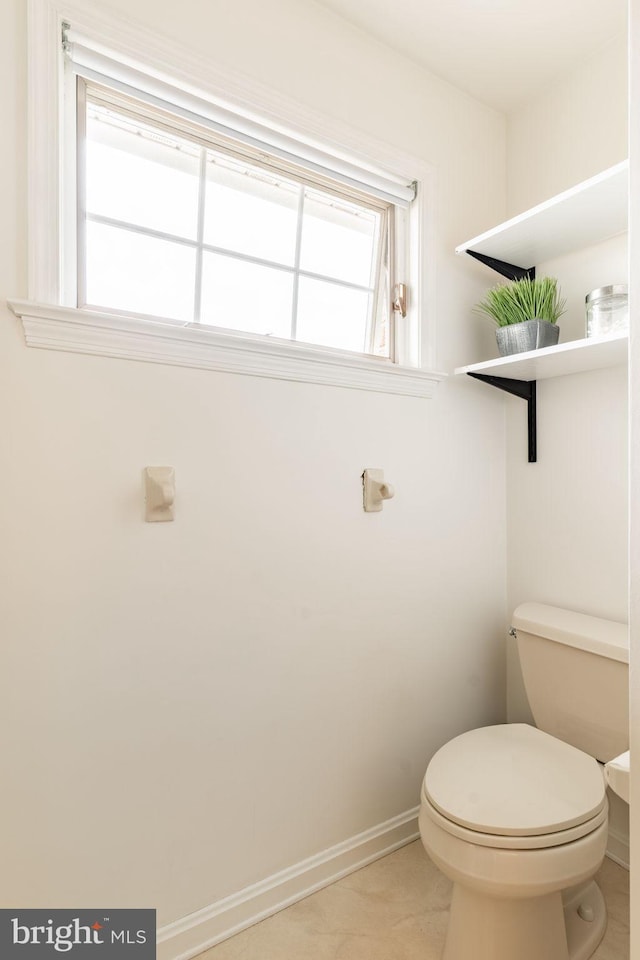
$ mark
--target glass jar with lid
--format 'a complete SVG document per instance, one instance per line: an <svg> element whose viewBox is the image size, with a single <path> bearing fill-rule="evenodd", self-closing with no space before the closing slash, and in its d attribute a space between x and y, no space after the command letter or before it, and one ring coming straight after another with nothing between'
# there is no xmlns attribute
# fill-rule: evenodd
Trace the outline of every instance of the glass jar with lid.
<svg viewBox="0 0 640 960"><path fill-rule="evenodd" d="M628 286L621 284L603 286L593 291L585 297L586 309L586 331L587 337L598 337L627 331L629 323L628 302Z"/></svg>

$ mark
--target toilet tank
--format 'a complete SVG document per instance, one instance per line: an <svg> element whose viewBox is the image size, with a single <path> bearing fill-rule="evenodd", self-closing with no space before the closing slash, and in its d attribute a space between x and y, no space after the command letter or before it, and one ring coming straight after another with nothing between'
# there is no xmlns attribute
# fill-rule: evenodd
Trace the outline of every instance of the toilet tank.
<svg viewBox="0 0 640 960"><path fill-rule="evenodd" d="M604 763L628 750L628 666L629 654L628 625L538 603L528 602L518 606L514 612L512 622L515 632L525 688L535 722L538 728L582 750Z"/></svg>

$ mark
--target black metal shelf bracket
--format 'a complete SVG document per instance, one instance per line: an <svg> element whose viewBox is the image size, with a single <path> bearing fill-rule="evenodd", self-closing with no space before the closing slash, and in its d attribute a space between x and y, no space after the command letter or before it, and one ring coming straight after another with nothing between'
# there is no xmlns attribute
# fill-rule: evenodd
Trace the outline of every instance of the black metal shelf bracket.
<svg viewBox="0 0 640 960"><path fill-rule="evenodd" d="M536 381L526 381L504 378L496 376L469 372L469 376L487 383L514 396L524 399L527 403L528 435L528 463L534 463L537 459L537 431L536 408ZM527 268L512 264L467 248L467 254L483 263L502 276L510 280L535 279L536 271L535 266Z"/></svg>
<svg viewBox="0 0 640 960"><path fill-rule="evenodd" d="M517 397L527 400L528 436L528 462L533 463L537 461L537 431L536 408L536 381L526 381L504 378L490 375L468 372L469 376L484 382Z"/></svg>
<svg viewBox="0 0 640 960"><path fill-rule="evenodd" d="M467 248L467 254L483 263L506 278L513 280L518 280L527 277L535 280L536 267L524 268L477 252Z"/></svg>

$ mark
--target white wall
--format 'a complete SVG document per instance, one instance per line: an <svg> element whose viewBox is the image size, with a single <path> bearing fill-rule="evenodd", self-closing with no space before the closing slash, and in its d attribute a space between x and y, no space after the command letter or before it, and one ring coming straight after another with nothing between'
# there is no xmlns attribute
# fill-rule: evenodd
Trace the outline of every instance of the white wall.
<svg viewBox="0 0 640 960"><path fill-rule="evenodd" d="M627 38L625 34L610 42L601 50L586 58L579 69L559 78L530 102L522 105L508 118L508 213L512 216L578 183L627 158L628 154L627 119Z"/></svg>
<svg viewBox="0 0 640 960"><path fill-rule="evenodd" d="M627 490L627 380L625 367L538 381L537 390L538 463L528 464L526 454L526 404L509 401L507 418L508 442L507 477L508 497L508 592L510 608L525 600L537 600L620 621L627 622L627 551L628 529ZM627 282L627 237L622 237L540 266L540 274L558 276L568 303L567 316L560 319L561 342L584 336L584 293L607 282Z"/></svg>
<svg viewBox="0 0 640 960"><path fill-rule="evenodd" d="M27 349L17 320L3 307L0 328L0 406L3 420L0 582L5 656L0 729L10 742L3 787L5 842L0 900L22 905L156 906L163 925L415 806L426 762L437 747L459 731L504 717L505 535L504 418L502 400L470 383L446 382L431 401ZM504 216L505 120L314 6L290 0L164 4L149 0L110 0L107 4L202 52L375 137L395 142L436 166L436 310L440 363L445 369L479 358L485 332L469 316L487 277L451 254L455 244ZM5 0L0 109L6 147L1 156L0 298L25 296L25 6L20 0ZM141 520L141 469L148 464L172 464L178 480L175 523L146 525ZM382 467L398 492L380 516L362 513L360 476L365 466Z"/></svg>

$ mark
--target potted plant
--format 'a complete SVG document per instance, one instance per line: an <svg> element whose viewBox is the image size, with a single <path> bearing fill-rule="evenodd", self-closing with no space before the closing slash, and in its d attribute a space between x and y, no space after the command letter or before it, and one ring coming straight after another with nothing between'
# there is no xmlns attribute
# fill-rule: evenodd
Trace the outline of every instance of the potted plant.
<svg viewBox="0 0 640 960"><path fill-rule="evenodd" d="M490 317L497 325L496 338L500 355L505 356L557 344L559 336L558 319L565 311L566 301L560 297L557 280L551 277L533 278L526 277L519 280L499 284L488 291L484 299L477 304L476 312Z"/></svg>

